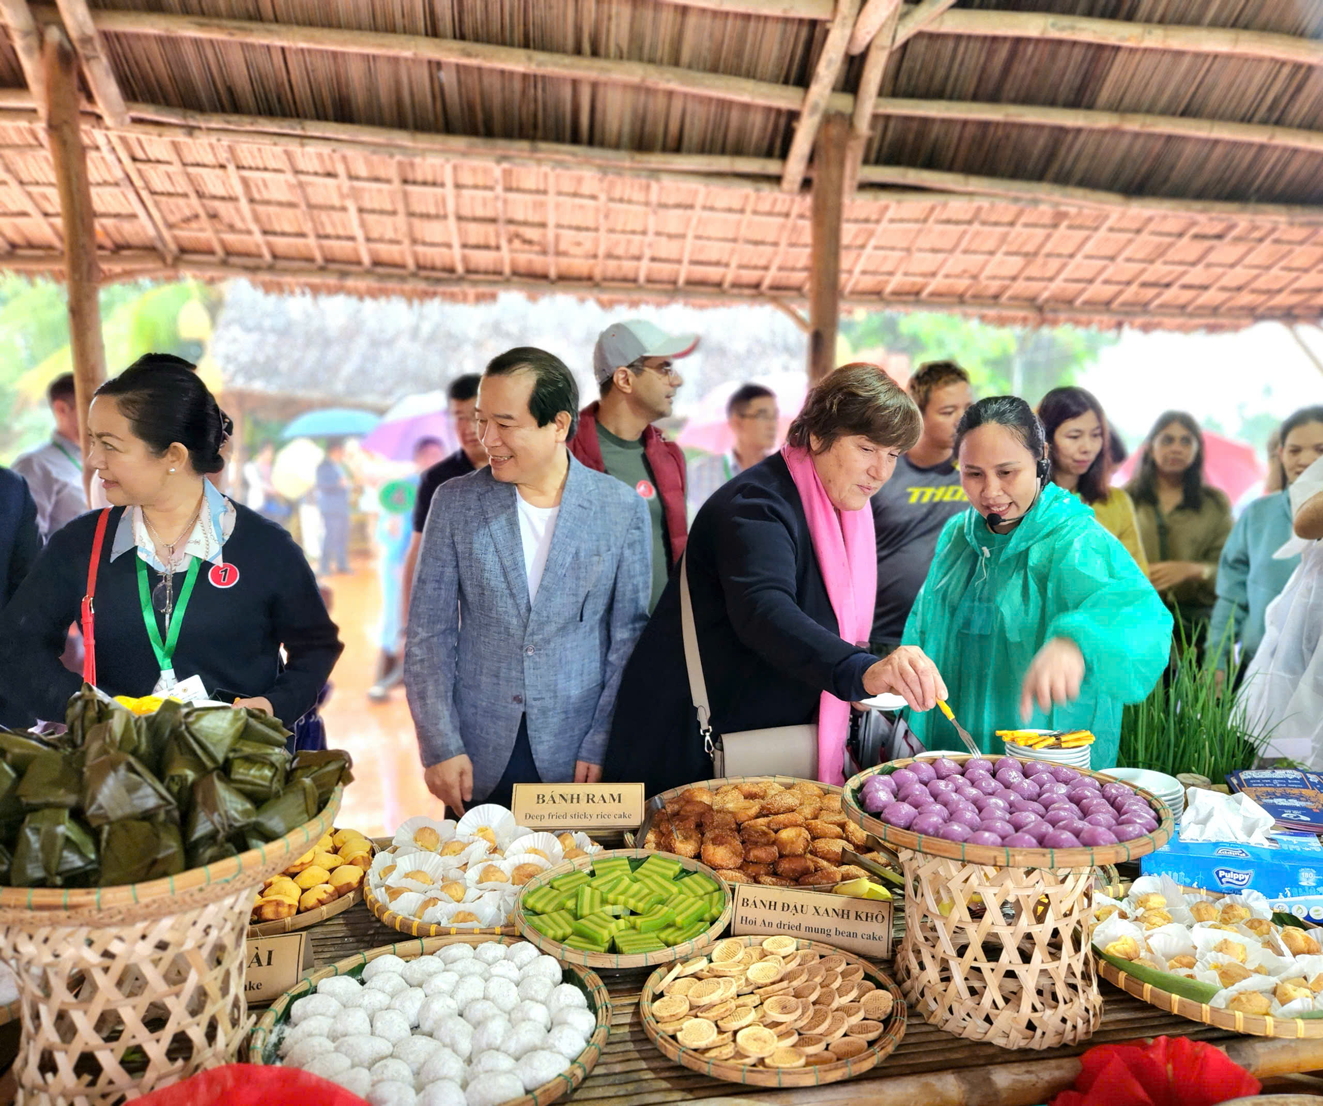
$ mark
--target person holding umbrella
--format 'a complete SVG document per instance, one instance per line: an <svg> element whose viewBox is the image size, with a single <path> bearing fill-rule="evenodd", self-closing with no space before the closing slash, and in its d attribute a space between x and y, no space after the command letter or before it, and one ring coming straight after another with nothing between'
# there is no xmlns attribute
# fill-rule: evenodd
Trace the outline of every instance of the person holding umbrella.
<svg viewBox="0 0 1323 1106"><path fill-rule="evenodd" d="M336 573L346 574L350 572L348 553L352 483L344 463L344 443L338 439L328 443L325 456L316 471L316 498L323 526L321 558L321 575L326 576Z"/></svg>

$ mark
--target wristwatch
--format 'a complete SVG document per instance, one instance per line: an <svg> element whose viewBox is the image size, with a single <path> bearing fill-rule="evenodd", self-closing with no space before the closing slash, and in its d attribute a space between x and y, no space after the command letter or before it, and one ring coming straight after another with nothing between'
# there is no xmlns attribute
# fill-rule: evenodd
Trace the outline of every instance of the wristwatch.
<svg viewBox="0 0 1323 1106"><path fill-rule="evenodd" d="M1214 578L1215 572L1215 567L1211 564L1206 563L1201 567L1200 579L1204 582L1209 582Z"/></svg>

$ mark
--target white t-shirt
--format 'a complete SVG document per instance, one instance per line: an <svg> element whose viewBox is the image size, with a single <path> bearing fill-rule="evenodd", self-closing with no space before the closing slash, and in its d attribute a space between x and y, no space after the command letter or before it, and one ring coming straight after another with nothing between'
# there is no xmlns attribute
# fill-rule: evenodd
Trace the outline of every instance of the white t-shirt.
<svg viewBox="0 0 1323 1106"><path fill-rule="evenodd" d="M534 601L540 584L554 532L559 507L541 508L530 505L517 493L517 504L530 604Z"/></svg>

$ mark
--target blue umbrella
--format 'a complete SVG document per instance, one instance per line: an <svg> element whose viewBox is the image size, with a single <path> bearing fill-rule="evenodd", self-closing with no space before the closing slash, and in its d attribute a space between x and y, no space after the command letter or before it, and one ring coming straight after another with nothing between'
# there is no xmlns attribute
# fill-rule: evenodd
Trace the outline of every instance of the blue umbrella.
<svg viewBox="0 0 1323 1106"><path fill-rule="evenodd" d="M315 438L328 437L353 437L367 435L378 425L381 417L370 412L350 409L331 408L308 412L296 418L287 425L280 437L285 440L303 437Z"/></svg>

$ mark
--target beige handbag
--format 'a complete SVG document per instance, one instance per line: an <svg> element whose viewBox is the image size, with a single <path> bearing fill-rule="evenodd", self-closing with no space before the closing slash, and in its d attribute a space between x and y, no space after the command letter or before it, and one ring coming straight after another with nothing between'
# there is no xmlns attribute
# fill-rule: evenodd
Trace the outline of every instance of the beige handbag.
<svg viewBox="0 0 1323 1106"><path fill-rule="evenodd" d="M817 778L818 734L816 724L784 726L715 735L711 725L709 700L699 649L688 580L686 555L681 560L680 585L682 632L687 672L691 693L706 751L713 761L713 778L773 775L782 775L812 780Z"/></svg>

